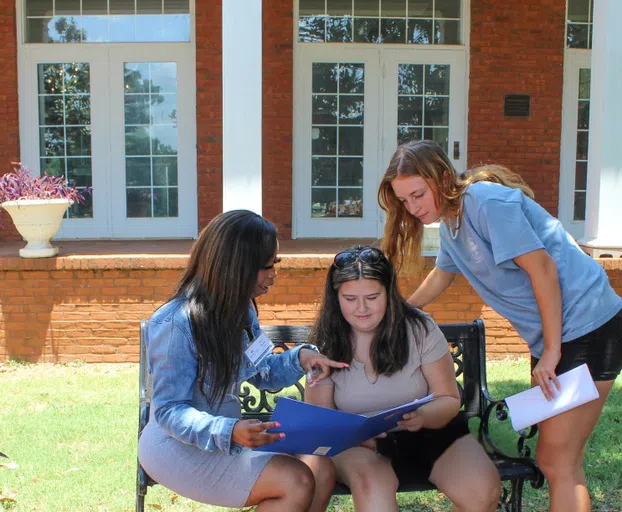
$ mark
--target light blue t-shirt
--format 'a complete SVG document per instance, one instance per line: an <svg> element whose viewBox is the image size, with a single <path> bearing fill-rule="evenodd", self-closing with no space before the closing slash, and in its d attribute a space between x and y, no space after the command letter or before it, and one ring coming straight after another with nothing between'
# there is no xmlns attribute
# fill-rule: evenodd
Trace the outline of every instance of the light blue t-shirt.
<svg viewBox="0 0 622 512"><path fill-rule="evenodd" d="M508 319L522 338L526 340L533 356L540 358L544 349L541 319L528 274L514 263L513 258L538 249L545 249L557 264L562 298L562 342L571 341L600 327L614 316L622 307L622 300L611 287L604 269L593 259L582 251L558 220L519 190L488 182L479 182L470 186L465 193L462 220L457 236L454 240L446 223L440 224L440 247L436 262L437 267L447 272L463 274L486 303L498 313Z"/></svg>

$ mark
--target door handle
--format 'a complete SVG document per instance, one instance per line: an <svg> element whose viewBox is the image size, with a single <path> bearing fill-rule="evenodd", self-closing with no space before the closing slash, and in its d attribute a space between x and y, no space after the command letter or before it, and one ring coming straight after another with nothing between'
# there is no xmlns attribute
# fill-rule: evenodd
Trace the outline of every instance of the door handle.
<svg viewBox="0 0 622 512"><path fill-rule="evenodd" d="M454 141L453 144L453 159L455 160L459 160L460 156L460 142L458 141Z"/></svg>

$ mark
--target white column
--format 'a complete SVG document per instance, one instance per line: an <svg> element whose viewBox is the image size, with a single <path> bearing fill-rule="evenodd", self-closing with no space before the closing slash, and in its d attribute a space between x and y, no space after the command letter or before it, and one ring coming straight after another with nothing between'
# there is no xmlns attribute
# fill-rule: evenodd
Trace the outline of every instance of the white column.
<svg viewBox="0 0 622 512"><path fill-rule="evenodd" d="M594 7L590 103L587 197L586 217L584 238L579 242L583 249L594 256L605 254L616 256L622 255L622 95L620 91L622 87L622 31L619 26L622 19L622 0L595 0Z"/></svg>
<svg viewBox="0 0 622 512"><path fill-rule="evenodd" d="M246 209L262 214L262 0L222 0L222 34L223 134L223 210Z"/></svg>

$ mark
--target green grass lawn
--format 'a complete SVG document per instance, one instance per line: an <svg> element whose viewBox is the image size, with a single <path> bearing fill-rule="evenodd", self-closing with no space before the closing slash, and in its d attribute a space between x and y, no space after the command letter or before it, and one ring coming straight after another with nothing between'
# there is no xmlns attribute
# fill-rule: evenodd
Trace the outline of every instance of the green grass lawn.
<svg viewBox="0 0 622 512"><path fill-rule="evenodd" d="M138 365L24 365L0 363L0 451L10 456L10 460L0 459L0 510L29 511L129 511L134 509L135 491ZM586 464L594 511L611 512L622 510L622 378L618 378L598 426L587 447ZM496 397L506 396L528 387L528 364L525 359L488 362L489 385ZM196 504L157 485L146 495L147 510L217 512L225 509ZM450 511L449 502L436 491L401 495L399 500L402 511ZM524 512L546 511L547 489L533 490L527 484L524 496ZM331 512L353 511L350 497L336 497L331 503ZM505 421L495 432L511 450L512 430Z"/></svg>

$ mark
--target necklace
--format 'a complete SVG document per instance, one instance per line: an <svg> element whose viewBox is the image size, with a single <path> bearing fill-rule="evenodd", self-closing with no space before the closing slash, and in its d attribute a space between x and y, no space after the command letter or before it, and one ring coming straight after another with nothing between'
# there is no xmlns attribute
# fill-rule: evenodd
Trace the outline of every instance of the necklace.
<svg viewBox="0 0 622 512"><path fill-rule="evenodd" d="M455 229L450 218L447 219L447 223L449 230L451 238L454 240L456 239L459 233L459 230L461 222L461 210L459 209L456 216L456 220Z"/></svg>

